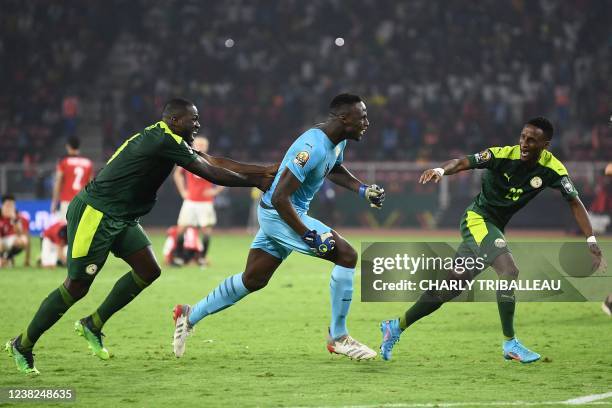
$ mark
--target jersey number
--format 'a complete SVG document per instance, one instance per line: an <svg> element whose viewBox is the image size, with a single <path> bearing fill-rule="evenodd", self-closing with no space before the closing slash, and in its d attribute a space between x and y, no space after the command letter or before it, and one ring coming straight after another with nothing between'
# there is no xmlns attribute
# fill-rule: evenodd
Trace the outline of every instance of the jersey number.
<svg viewBox="0 0 612 408"><path fill-rule="evenodd" d="M74 180L72 185L72 189L75 190L80 190L82 185L82 179L85 172L84 168L82 167L75 167L74 170Z"/></svg>
<svg viewBox="0 0 612 408"><path fill-rule="evenodd" d="M510 200L517 201L523 192L523 190L519 188L512 188L514 187L510 188L508 193L505 197L505 198Z"/></svg>

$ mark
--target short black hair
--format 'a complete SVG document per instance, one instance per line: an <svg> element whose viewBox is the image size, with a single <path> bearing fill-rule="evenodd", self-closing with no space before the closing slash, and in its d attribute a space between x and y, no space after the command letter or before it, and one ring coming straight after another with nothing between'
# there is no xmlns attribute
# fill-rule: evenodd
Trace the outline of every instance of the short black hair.
<svg viewBox="0 0 612 408"><path fill-rule="evenodd" d="M330 113L335 114L339 114L344 106L351 105L358 103L363 101L361 97L357 95L347 93L343 93L334 97L331 102L329 106Z"/></svg>
<svg viewBox="0 0 612 408"><path fill-rule="evenodd" d="M2 196L2 203L3 203L8 200L12 201L16 201L15 196L13 194L7 193Z"/></svg>
<svg viewBox="0 0 612 408"><path fill-rule="evenodd" d="M67 145L73 149L79 149L80 145L80 140L79 138L75 136L70 136L67 141Z"/></svg>
<svg viewBox="0 0 612 408"><path fill-rule="evenodd" d="M182 115L189 106L195 106L194 103L186 99L180 98L174 98L167 101L164 106L162 114L162 118L167 118L169 119L173 117L177 117Z"/></svg>
<svg viewBox="0 0 612 408"><path fill-rule="evenodd" d="M527 121L527 124L536 127L542 131L547 141L549 141L552 139L554 132L554 128L551 122L547 119L543 117L536 117Z"/></svg>

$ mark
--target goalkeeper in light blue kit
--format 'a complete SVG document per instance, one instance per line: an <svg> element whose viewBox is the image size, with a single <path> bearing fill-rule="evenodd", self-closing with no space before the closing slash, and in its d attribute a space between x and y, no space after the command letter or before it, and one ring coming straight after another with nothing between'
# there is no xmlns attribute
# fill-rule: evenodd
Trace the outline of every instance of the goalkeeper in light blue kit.
<svg viewBox="0 0 612 408"><path fill-rule="evenodd" d="M328 119L303 133L290 147L284 157L272 186L263 196L258 209L259 230L252 243L244 272L229 277L222 282L209 294L193 307L185 304L177 305L174 310L175 329L173 345L175 355L179 357L184 354L186 338L191 332L194 325L207 316L231 306L247 295L264 287L285 258L293 251L316 256L334 263L331 276L330 289L332 315L327 344L327 351L359 360L374 358L377 353L351 337L346 327L346 320L353 294L353 277L357 260L357 253L348 242L331 228L307 214L310 203L326 177L332 182L355 192L366 199L372 207L381 208L385 196L384 189L375 185L365 185L351 174L342 164L344 149L348 140L360 140L369 125L366 107L359 95L340 94L331 101Z"/></svg>

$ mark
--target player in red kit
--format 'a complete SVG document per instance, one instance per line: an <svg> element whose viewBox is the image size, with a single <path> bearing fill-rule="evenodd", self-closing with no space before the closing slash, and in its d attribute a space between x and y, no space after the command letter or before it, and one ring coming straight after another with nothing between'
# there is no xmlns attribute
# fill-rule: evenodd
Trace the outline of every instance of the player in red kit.
<svg viewBox="0 0 612 408"><path fill-rule="evenodd" d="M67 222L63 219L56 222L43 231L41 235L42 241L41 245L40 264L43 268L53 268L57 266L59 260L62 266L66 264L67 234Z"/></svg>
<svg viewBox="0 0 612 408"><path fill-rule="evenodd" d="M75 137L71 137L66 144L67 155L58 162L56 169L56 174L51 205L51 213L56 214L59 219L65 220L68 206L70 202L74 197L89 181L92 177L93 166L93 162L89 159L80 155L80 140ZM59 202L59 211L58 207Z"/></svg>
<svg viewBox="0 0 612 408"><path fill-rule="evenodd" d="M29 221L23 216L18 214L14 196L8 194L2 197L2 206L0 210L0 267L7 266L13 263L14 256L24 250L26 251L24 261L24 266L30 266L30 251L29 228Z"/></svg>
<svg viewBox="0 0 612 408"><path fill-rule="evenodd" d="M212 227L217 223L216 214L214 208L214 199L224 188L220 186L216 186L209 181L199 177L193 173L187 172L178 166L173 175L173 178L180 194L184 201L180 211L177 223L178 227L176 233L176 247L175 252L180 260L184 247L184 232L188 227L201 228L203 233L202 242L202 257L200 261L203 266L208 264L207 254L210 244L210 236L212 231ZM199 136L194 138L193 145L194 148L205 153L208 151L209 143L208 139L204 137Z"/></svg>

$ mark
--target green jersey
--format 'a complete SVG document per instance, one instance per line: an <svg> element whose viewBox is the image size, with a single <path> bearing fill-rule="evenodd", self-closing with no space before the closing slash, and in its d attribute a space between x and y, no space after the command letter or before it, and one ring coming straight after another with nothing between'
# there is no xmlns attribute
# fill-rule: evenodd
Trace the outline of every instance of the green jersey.
<svg viewBox="0 0 612 408"><path fill-rule="evenodd" d="M467 156L470 163L470 168L480 168L487 169L482 179L482 190L467 209L482 215L502 230L513 215L524 206L546 187L550 187L559 190L566 200L573 200L578 194L569 177L566 169L563 164L548 151L544 150L535 166L529 166L520 160L520 147L516 145L503 147L492 147L476 154Z"/></svg>
<svg viewBox="0 0 612 408"><path fill-rule="evenodd" d="M85 188L80 194L81 199L94 208L110 216L129 221L134 220L150 211L155 203L158 189L171 172L175 164L184 167L193 162L198 156L182 138L171 131L165 122L161 121L148 127L126 140L109 159L106 165L99 173Z"/></svg>

